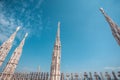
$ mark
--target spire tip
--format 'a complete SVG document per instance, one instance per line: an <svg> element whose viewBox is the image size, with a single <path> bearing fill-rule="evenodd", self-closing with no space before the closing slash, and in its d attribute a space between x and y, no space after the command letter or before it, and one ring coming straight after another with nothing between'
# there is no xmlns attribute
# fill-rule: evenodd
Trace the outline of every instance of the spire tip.
<svg viewBox="0 0 120 80"><path fill-rule="evenodd" d="M100 8L100 10L104 15L104 9L102 8Z"/></svg>
<svg viewBox="0 0 120 80"><path fill-rule="evenodd" d="M17 32L20 28L20 27L19 25L16 30Z"/></svg>
<svg viewBox="0 0 120 80"><path fill-rule="evenodd" d="M28 34L27 32L25 35L25 39L28 35Z"/></svg>
<svg viewBox="0 0 120 80"><path fill-rule="evenodd" d="M60 21L58 21L58 27L60 27Z"/></svg>

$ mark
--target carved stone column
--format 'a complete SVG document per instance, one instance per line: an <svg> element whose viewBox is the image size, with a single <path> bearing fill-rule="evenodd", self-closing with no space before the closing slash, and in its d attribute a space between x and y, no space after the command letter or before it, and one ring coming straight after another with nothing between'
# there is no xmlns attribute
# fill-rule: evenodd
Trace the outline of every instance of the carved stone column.
<svg viewBox="0 0 120 80"><path fill-rule="evenodd" d="M66 80L69 80L70 75L68 74L70 73L66 73Z"/></svg>
<svg viewBox="0 0 120 80"><path fill-rule="evenodd" d="M114 78L114 80L118 80L118 79L115 74L116 73L112 71L112 74Z"/></svg>
<svg viewBox="0 0 120 80"><path fill-rule="evenodd" d="M106 76L107 80L111 80L111 76L107 73L109 72L105 72L105 78Z"/></svg>
<svg viewBox="0 0 120 80"><path fill-rule="evenodd" d="M88 75L85 71L84 74L84 80L88 80Z"/></svg>

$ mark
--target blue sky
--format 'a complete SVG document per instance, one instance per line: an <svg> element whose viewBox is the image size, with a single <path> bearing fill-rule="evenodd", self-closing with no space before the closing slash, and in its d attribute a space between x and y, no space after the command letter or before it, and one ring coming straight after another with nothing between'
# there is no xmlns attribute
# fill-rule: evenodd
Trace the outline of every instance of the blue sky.
<svg viewBox="0 0 120 80"><path fill-rule="evenodd" d="M10 57L15 48L20 42L25 33L28 31L29 35L26 41L20 61L17 68L17 71L37 71L37 68L40 64L41 71L50 71L50 67L53 49L57 28L57 24L59 20L61 23L61 43L62 47L61 64L61 71L64 72L74 72L95 71L109 71L103 68L108 67L119 67L120 65L119 59L120 53L120 48L115 40L112 35L108 24L99 10L100 7L103 7L106 12L118 25L120 24L120 20L119 16L120 12L119 8L120 6L120 0L90 0L92 1L86 0L0 0L0 44L2 44L15 30L17 26L21 26L21 30L19 31L15 40L14 43L13 47L8 56L4 64L5 65L7 61Z"/></svg>

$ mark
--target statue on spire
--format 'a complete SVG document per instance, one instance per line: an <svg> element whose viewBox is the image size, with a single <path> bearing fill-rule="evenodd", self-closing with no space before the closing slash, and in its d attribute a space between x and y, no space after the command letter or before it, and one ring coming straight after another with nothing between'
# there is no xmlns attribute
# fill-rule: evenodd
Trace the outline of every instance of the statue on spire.
<svg viewBox="0 0 120 80"><path fill-rule="evenodd" d="M20 27L17 27L16 31L12 34L8 40L3 43L0 47L0 66L1 66L5 59L11 48L14 40L17 32L19 31Z"/></svg>
<svg viewBox="0 0 120 80"><path fill-rule="evenodd" d="M109 25L110 25L112 32L113 35L120 47L120 27L118 27L118 25L114 22L112 20L105 12L103 8L100 8L100 10L104 16Z"/></svg>

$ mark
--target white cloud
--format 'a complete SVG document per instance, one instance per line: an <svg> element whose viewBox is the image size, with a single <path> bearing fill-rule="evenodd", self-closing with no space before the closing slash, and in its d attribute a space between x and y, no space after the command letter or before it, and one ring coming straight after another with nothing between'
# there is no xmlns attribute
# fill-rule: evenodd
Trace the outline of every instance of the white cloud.
<svg viewBox="0 0 120 80"><path fill-rule="evenodd" d="M8 26L10 24L9 21L7 21L4 19L0 17L0 24L4 26Z"/></svg>
<svg viewBox="0 0 120 80"><path fill-rule="evenodd" d="M11 16L7 16L5 15L10 13L6 13L6 11L2 9L3 7L3 3L0 3L0 41L1 43L5 41L5 40L9 38L9 37L15 30L18 25L21 26L22 26L22 22L18 20L17 21ZM17 37L21 38L18 36L17 36Z"/></svg>
<svg viewBox="0 0 120 80"><path fill-rule="evenodd" d="M115 70L120 69L120 67L106 67L103 69Z"/></svg>
<svg viewBox="0 0 120 80"><path fill-rule="evenodd" d="M7 3L3 1L1 1L0 6L0 35L1 33L0 38L0 42L2 42L6 40L15 30L17 26L21 26L21 28L18 33L17 36L17 37L20 41L26 32L29 33L29 36L33 35L38 36L41 30L42 30L42 26L41 26L42 24L41 15L39 11L40 8L39 8L41 4L43 1L44 0L39 0L34 7L33 6L31 10L31 5L25 1L23 0L21 2L17 1L13 2L15 1L13 1L11 6L11 4L8 5L8 7L4 7L4 5ZM16 6L11 9L11 7L13 5L16 4ZM32 12L37 11L39 12L37 13L35 13L35 14ZM17 4L19 4L22 6L17 6ZM35 0L31 0L32 3ZM37 17L38 16L40 17Z"/></svg>
<svg viewBox="0 0 120 80"><path fill-rule="evenodd" d="M39 0L37 6L36 4L36 8L39 8L43 1L44 0Z"/></svg>
<svg viewBox="0 0 120 80"><path fill-rule="evenodd" d="M13 18L9 17L7 17L2 13L0 13L0 42L2 42L6 40L11 34L12 32L13 34L13 32L16 28L18 25L16 24L22 25L22 23L20 21L16 22ZM0 10L0 12L1 12L1 11Z"/></svg>
<svg viewBox="0 0 120 80"><path fill-rule="evenodd" d="M0 42L2 42L7 39L7 36L3 34L0 34Z"/></svg>

